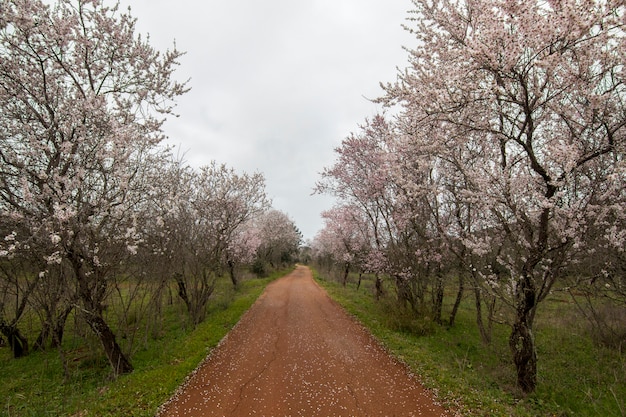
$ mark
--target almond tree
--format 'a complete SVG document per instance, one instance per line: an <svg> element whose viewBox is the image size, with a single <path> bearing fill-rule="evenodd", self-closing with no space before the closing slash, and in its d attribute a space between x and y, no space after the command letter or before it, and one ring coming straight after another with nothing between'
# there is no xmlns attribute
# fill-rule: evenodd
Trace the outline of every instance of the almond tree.
<svg viewBox="0 0 626 417"><path fill-rule="evenodd" d="M625 7L621 1L604 0L558 1L414 0L415 9L409 30L415 35L417 47L410 51L410 67L400 74L397 83L386 86L387 95L383 101L400 104L407 133L421 143L430 143L433 156L442 160L440 175L461 170L467 185L461 196L474 207L473 231L463 236L465 246L479 256L495 252L495 259L479 271L485 282L514 312L509 343L517 373L519 387L525 392L533 392L537 382L537 359L533 330L533 322L539 303L545 299L567 265L574 261L577 253L587 249L586 232L592 224L604 224L607 244L624 247L626 232L618 227L626 211L623 185L625 180L624 155L626 124L624 65L626 56Z"/></svg>
<svg viewBox="0 0 626 417"><path fill-rule="evenodd" d="M404 191L403 198L410 207L405 211L419 213L412 216L425 223L428 239L423 239L417 252L424 263L433 263L439 271L444 263L453 268L459 284L457 293L448 323L452 326L461 303L467 279L474 294L475 300L477 325L484 343L488 345L491 341L491 328L495 303L489 286L484 286L482 278L477 267L486 262L484 252L475 253L468 245L471 237L481 230L483 206L481 202L466 197L471 186L471 173L482 168L484 161L482 156L478 157L474 151L461 147L448 150L446 141L439 142L433 141L430 131L422 128L425 134L418 134L412 121L404 116L397 120L398 129L404 133L397 142L396 152L399 156L393 174L393 180L399 183ZM441 300L441 278L437 277L435 281L437 285L435 300ZM483 320L483 301L487 301L487 326ZM440 303L435 303L434 317L438 317Z"/></svg>
<svg viewBox="0 0 626 417"><path fill-rule="evenodd" d="M431 275L435 277L433 309L437 322L441 314L443 283L441 271L441 250L432 255L430 249L436 236L430 226L432 215L424 201L424 194L415 193L416 182L427 184L429 180L429 172L412 170L410 180L403 177L403 168L412 169L411 160L404 155L401 146L402 142L394 126L382 115L377 115L360 127L360 131L347 137L337 149L338 159L333 166L324 170L316 191L334 194L345 204L359 209L369 224L372 237L372 250L369 254L369 268L372 272L392 276L400 304L408 306L417 312L425 307L426 295L429 288ZM434 274L429 274L432 269L439 270ZM376 287L381 288L378 281Z"/></svg>
<svg viewBox="0 0 626 417"><path fill-rule="evenodd" d="M301 233L293 221L283 212L275 209L271 209L256 219L255 224L256 229L261 242L257 250L257 272L261 273L265 273L265 265L269 264L273 268L278 268L283 266L292 262L298 253L302 237Z"/></svg>
<svg viewBox="0 0 626 417"><path fill-rule="evenodd" d="M41 0L16 0L3 3L0 13L0 207L6 216L21 226L14 238L21 248L29 248L46 241L46 253L41 255L48 264L66 264L71 268L80 304L79 312L99 339L116 375L131 371L133 367L121 350L103 314L108 282L115 273L115 261L120 248L132 254L136 251L138 236L132 215L134 205L143 198L145 168L152 163L152 150L162 139L161 126L166 115L171 114L174 97L185 93L185 86L171 79L180 53L175 50L160 54L143 39L135 35L135 20L129 15L104 6L101 0L60 0L51 6Z"/></svg>
<svg viewBox="0 0 626 417"><path fill-rule="evenodd" d="M213 163L200 169L200 176L199 189L209 200L210 204L201 210L200 216L209 218L211 222L215 259L220 268L225 268L228 272L234 287L238 287L238 278L236 274L236 267L238 263L249 255L251 248L242 244L242 237L246 235L243 230L247 223L266 212L270 206L270 202L265 193L265 179L261 173L250 174L244 173L238 174L231 168ZM255 244L254 238L250 243Z"/></svg>
<svg viewBox="0 0 626 417"><path fill-rule="evenodd" d="M260 230L256 228L256 219L263 216L259 215L252 218L236 229L226 249L226 260L231 280L236 288L238 284L237 270L242 266L251 266L254 262L258 251L262 243L260 234Z"/></svg>
<svg viewBox="0 0 626 417"><path fill-rule="evenodd" d="M395 202L397 193L390 181L390 157L389 146L393 143L391 128L383 115L377 115L373 119L365 121L358 133L351 133L335 151L338 159L332 166L323 170L321 180L316 185L316 192L331 194L338 198L342 204L358 208L369 225L371 236L371 250L367 259L368 269L377 275L376 287L380 290L377 294L378 297L383 289L379 274L392 273L387 249L393 245L398 234L394 222ZM403 303L402 281L398 275L396 284L399 289L398 295Z"/></svg>
<svg viewBox="0 0 626 417"><path fill-rule="evenodd" d="M315 244L317 250L328 254L336 264L342 265L343 272L342 279L342 285L346 286L349 272L355 267L362 273L365 268L365 261L370 249L370 240L368 224L363 218L361 211L355 206L338 206L321 214L326 224L316 237Z"/></svg>
<svg viewBox="0 0 626 417"><path fill-rule="evenodd" d="M184 302L193 325L199 324L203 319L217 279L229 273L233 285L237 285L236 267L239 262L249 260L251 251L259 244L255 233L251 232L249 223L264 212L270 206L265 191L264 177L260 174L238 174L232 169L214 162L197 170L183 164L179 161L171 164L163 173L165 194L156 194L153 203L154 222L146 227L146 233L149 237L147 247L158 265L163 283L175 280L180 299Z"/></svg>

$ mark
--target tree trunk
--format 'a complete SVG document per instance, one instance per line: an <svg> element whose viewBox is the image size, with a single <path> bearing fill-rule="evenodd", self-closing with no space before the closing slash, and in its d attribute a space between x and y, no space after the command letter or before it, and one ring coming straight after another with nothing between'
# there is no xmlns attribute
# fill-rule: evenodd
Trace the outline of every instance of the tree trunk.
<svg viewBox="0 0 626 417"><path fill-rule="evenodd" d="M125 356L117 342L114 334L103 318L98 315L86 312L85 319L92 330L99 338L107 357L116 377L120 375L132 372L133 368L130 362Z"/></svg>
<svg viewBox="0 0 626 417"><path fill-rule="evenodd" d="M178 287L178 294L185 303L193 326L196 326L204 320L206 312L206 307L213 292L215 287L215 281L211 281L206 272L202 272L201 280L193 282L188 286L182 274L176 274L176 280Z"/></svg>
<svg viewBox="0 0 626 417"><path fill-rule="evenodd" d="M531 393L535 390L537 382L537 356L534 338L532 331L532 322L533 314L536 304L536 296L535 289L529 276L522 276L517 284L516 293L516 306L517 312L515 320L512 327L512 332L509 339L509 345L513 355L513 359L517 372L517 383L524 393Z"/></svg>
<svg viewBox="0 0 626 417"><path fill-rule="evenodd" d="M22 335L18 328L14 325L8 325L4 322L0 322L0 332L6 336L8 345L11 349L14 358L20 358L28 355L29 351L28 342L27 338Z"/></svg>
<svg viewBox="0 0 626 417"><path fill-rule="evenodd" d="M376 300L380 300L380 298L384 295L384 291L381 278L378 274L376 274L375 281L375 286L376 292L375 296Z"/></svg>
<svg viewBox="0 0 626 417"><path fill-rule="evenodd" d="M236 275L235 264L232 260L228 260L227 263L229 273L231 280L232 283L235 289L237 289L239 283L238 278Z"/></svg>
<svg viewBox="0 0 626 417"><path fill-rule="evenodd" d="M74 305L69 305L58 315L56 320L52 329L52 335L51 348L56 348L60 346L62 342L64 334L65 325L70 314L74 308Z"/></svg>
<svg viewBox="0 0 626 417"><path fill-rule="evenodd" d="M46 350L46 344L48 340L51 333L51 326L49 320L42 321L42 327L36 340L33 346L34 349L43 351Z"/></svg>
<svg viewBox="0 0 626 417"><path fill-rule="evenodd" d="M432 312L433 318L436 323L441 324L442 322L442 314L444 294L444 288L443 279L441 275L437 274L435 283L435 287L433 290L433 295L432 299L433 303L432 308Z"/></svg>
<svg viewBox="0 0 626 417"><path fill-rule="evenodd" d="M342 282L343 287L346 287L348 279L348 277L350 269L350 263L346 261L345 265L343 277Z"/></svg>
<svg viewBox="0 0 626 417"><path fill-rule="evenodd" d="M486 329L483 321L482 306L482 301L481 290L477 283L475 284L474 291L475 298L476 316L476 321L481 337L482 342L486 345L491 345L491 333L490 328Z"/></svg>
<svg viewBox="0 0 626 417"><path fill-rule="evenodd" d="M464 291L464 277L462 273L459 276L459 286L454 304L449 318L449 327L453 327L457 313L461 303Z"/></svg>
<svg viewBox="0 0 626 417"><path fill-rule="evenodd" d="M518 317L515 323L509 340L509 344L513 354L513 359L516 367L518 384L524 393L531 393L535 390L537 382L537 357L534 340L531 327L526 323L524 319Z"/></svg>
<svg viewBox="0 0 626 417"><path fill-rule="evenodd" d="M191 302L187 292L187 288L182 274L178 273L174 275L177 284L179 297L183 300L189 313L191 314L193 309L192 308Z"/></svg>
<svg viewBox="0 0 626 417"><path fill-rule="evenodd" d="M359 290L362 280L362 272L359 272L357 287L357 291Z"/></svg>
<svg viewBox="0 0 626 417"><path fill-rule="evenodd" d="M85 272L83 265L84 261L80 255L75 252L70 252L69 257L73 267L79 290L78 294L83 306L82 313L86 322L94 333L99 339L111 366L116 377L122 374L133 372L133 367L122 351L117 342L114 334L102 316L103 307L102 303L102 299L106 291L106 281L101 278L98 278L97 273L93 274L97 282L89 282L89 278Z"/></svg>

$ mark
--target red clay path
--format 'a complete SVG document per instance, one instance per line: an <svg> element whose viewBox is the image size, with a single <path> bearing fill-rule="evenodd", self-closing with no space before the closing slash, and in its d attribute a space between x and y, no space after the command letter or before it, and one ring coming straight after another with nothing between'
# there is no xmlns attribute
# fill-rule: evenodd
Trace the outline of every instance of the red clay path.
<svg viewBox="0 0 626 417"><path fill-rule="evenodd" d="M389 356L369 334L328 297L325 291L315 283L308 268L299 265L294 272L272 283L224 340L171 400L163 406L160 416L419 416L446 416L445 412L407 371L404 366Z"/></svg>

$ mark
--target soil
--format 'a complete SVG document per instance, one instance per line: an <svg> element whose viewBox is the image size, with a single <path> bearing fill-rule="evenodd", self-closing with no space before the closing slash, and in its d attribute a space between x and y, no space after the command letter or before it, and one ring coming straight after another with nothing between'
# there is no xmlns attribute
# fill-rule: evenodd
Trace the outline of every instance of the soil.
<svg viewBox="0 0 626 417"><path fill-rule="evenodd" d="M299 265L292 273L270 284L257 301L229 334L189 378L186 383L161 410L160 417L181 416L444 416L449 415L419 383L403 364L392 358L372 337L366 330L330 299L325 291L313 280L311 270Z"/></svg>

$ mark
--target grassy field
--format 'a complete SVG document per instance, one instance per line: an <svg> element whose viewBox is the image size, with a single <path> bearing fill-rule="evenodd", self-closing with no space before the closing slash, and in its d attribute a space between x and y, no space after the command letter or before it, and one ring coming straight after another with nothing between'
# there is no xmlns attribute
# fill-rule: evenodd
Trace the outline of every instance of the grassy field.
<svg viewBox="0 0 626 417"><path fill-rule="evenodd" d="M167 400L190 372L199 364L237 322L241 316L255 301L269 282L289 271L282 271L264 279L251 279L243 282L236 292L227 279L219 283L206 320L193 330L184 325L185 318L180 309L173 306L165 315L160 337L147 343L133 355L132 360L135 369L133 373L111 380L110 367L95 343L91 345L84 340L68 337L64 344L64 349L69 360L71 378L64 382L63 369L57 351L35 352L24 358L16 360L11 358L9 348L0 348L0 416L154 416L158 406Z"/></svg>
<svg viewBox="0 0 626 417"><path fill-rule="evenodd" d="M476 325L472 299L466 295L454 327L448 329L406 314L399 313L391 294L387 299L376 302L373 297L373 282L365 280L358 291L352 282L346 289L337 283L321 279L316 273L316 278L327 290L331 296L366 326L387 349L409 366L429 389L433 390L444 405L470 416L626 416L626 359L623 352L595 345L589 336L587 324L578 314L575 307L565 297L546 300L539 310L535 328L539 365L538 387L535 393L525 397L515 388L515 375L508 345L509 326L499 325L494 326L493 343L487 347L481 342Z"/></svg>

